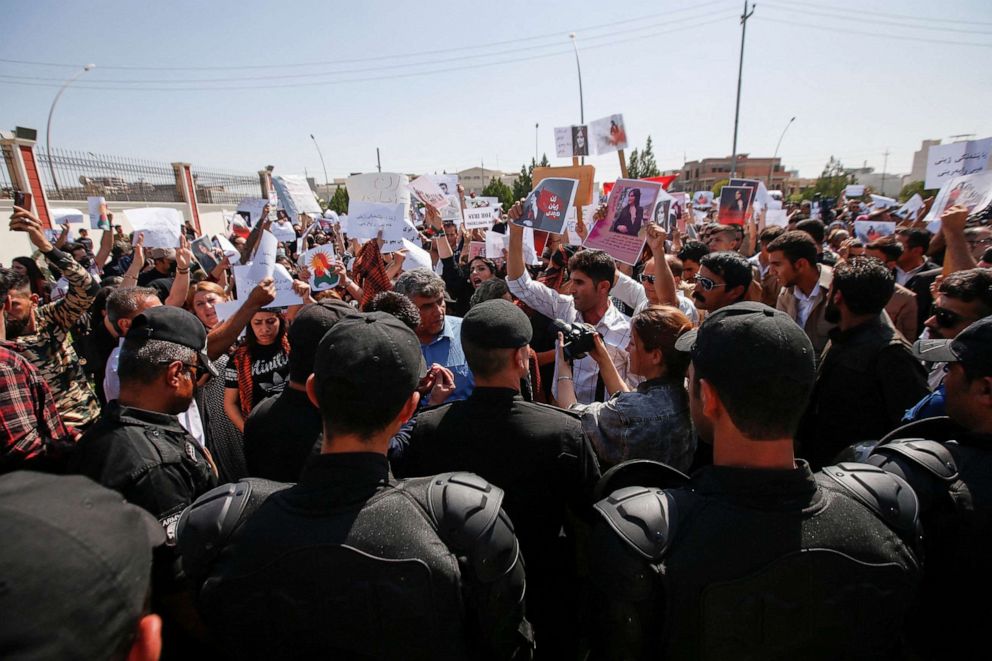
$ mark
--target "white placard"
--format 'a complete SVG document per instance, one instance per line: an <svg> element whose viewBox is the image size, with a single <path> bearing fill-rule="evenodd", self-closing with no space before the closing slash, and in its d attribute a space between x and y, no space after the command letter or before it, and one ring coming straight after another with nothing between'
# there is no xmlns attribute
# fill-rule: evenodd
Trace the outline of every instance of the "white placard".
<svg viewBox="0 0 992 661"><path fill-rule="evenodd" d="M402 239L403 248L406 252L402 267L403 272L419 268L424 268L429 270L433 269L432 259L430 254L417 244L406 239Z"/></svg>
<svg viewBox="0 0 992 661"><path fill-rule="evenodd" d="M783 208L783 204L781 200L778 200L773 198L769 198L767 206L768 210L780 210Z"/></svg>
<svg viewBox="0 0 992 661"><path fill-rule="evenodd" d="M292 290L293 279L282 265L276 264L272 274L276 291L275 299L263 308L276 308L302 304L304 300ZM247 298L258 282L250 277L251 265L233 267L239 302L247 299Z"/></svg>
<svg viewBox="0 0 992 661"><path fill-rule="evenodd" d="M769 207L765 212L765 226L777 226L786 227L788 223L788 215L786 210L782 209L773 209Z"/></svg>
<svg viewBox="0 0 992 661"><path fill-rule="evenodd" d="M124 212L134 232L134 238L144 235L144 248L175 248L179 246L179 241L182 230L183 216L178 210L170 208L152 208L127 209Z"/></svg>
<svg viewBox="0 0 992 661"><path fill-rule="evenodd" d="M925 203L921 196L919 194L915 194L905 203L904 203L896 213L900 217L912 220L916 220Z"/></svg>
<svg viewBox="0 0 992 661"><path fill-rule="evenodd" d="M84 221L84 214L76 208L50 208L49 213L53 225L76 224L82 224Z"/></svg>
<svg viewBox="0 0 992 661"><path fill-rule="evenodd" d="M509 233L503 234L490 231L486 235L485 244L486 242L485 256L490 259L503 259L503 250L508 250L509 244ZM523 235L523 254L525 263L529 265L536 265L541 263L537 255L534 240L534 230L529 228L524 228Z"/></svg>
<svg viewBox="0 0 992 661"><path fill-rule="evenodd" d="M265 207L270 205L269 200L262 198L244 198L239 203L237 207L237 212L249 213L249 217L246 223L246 227L253 227L262 217Z"/></svg>
<svg viewBox="0 0 992 661"><path fill-rule="evenodd" d="M281 208L286 212L293 224L300 224L300 214L306 214L313 218L321 217L323 211L316 196L305 177L298 175L280 175L272 177L272 183L279 200Z"/></svg>
<svg viewBox="0 0 992 661"><path fill-rule="evenodd" d="M403 227L406 216L403 203L390 204L366 202L351 200L349 205L348 222L348 229L349 237L363 239L372 239L377 237L379 230L383 231L383 239L390 242L399 242L403 237Z"/></svg>
<svg viewBox="0 0 992 661"><path fill-rule="evenodd" d="M436 209L441 209L448 206L449 202L447 196L430 176L425 175L415 179L409 183L409 187L417 196L424 203Z"/></svg>
<svg viewBox="0 0 992 661"><path fill-rule="evenodd" d="M502 207L498 197L481 196L465 197L465 206L468 208L495 208Z"/></svg>
<svg viewBox="0 0 992 661"><path fill-rule="evenodd" d="M988 167L990 151L992 151L992 138L985 139L954 143L945 145L936 145L929 148L927 156L927 164L925 182L925 189L938 189L953 178L982 171Z"/></svg>
<svg viewBox="0 0 992 661"><path fill-rule="evenodd" d="M590 122L589 128L590 138L595 148L595 154L601 154L626 149L628 145L626 130L622 114L616 114Z"/></svg>
<svg viewBox="0 0 992 661"><path fill-rule="evenodd" d="M405 207L409 205L410 201L409 179L406 175L397 173L368 173L349 176L346 183L350 203L361 202L384 204L401 204Z"/></svg>
<svg viewBox="0 0 992 661"><path fill-rule="evenodd" d="M100 207L105 204L105 198L101 196L91 196L87 198L89 216L91 229L98 229L107 230L111 229L109 221L104 221L101 225L100 218Z"/></svg>
<svg viewBox="0 0 992 661"><path fill-rule="evenodd" d="M897 206L897 200L893 198L880 195L871 194L870 196L872 201L871 206L875 209L884 209Z"/></svg>
<svg viewBox="0 0 992 661"><path fill-rule="evenodd" d="M268 277L272 277L275 264L276 255L278 247L278 241L274 235L268 231L262 230L252 261L249 265L251 269L248 276L252 281L257 283Z"/></svg>
<svg viewBox="0 0 992 661"><path fill-rule="evenodd" d="M296 233L289 221L283 220L284 221L272 223L270 228L272 233L279 243L295 241L297 237Z"/></svg>
<svg viewBox="0 0 992 661"><path fill-rule="evenodd" d="M849 198L862 197L865 193L865 185L852 184L846 186L844 193L845 197Z"/></svg>
<svg viewBox="0 0 992 661"><path fill-rule="evenodd" d="M466 229L473 229L480 228L487 229L491 228L493 224L492 209L484 206L479 208L465 208L463 214L463 221Z"/></svg>

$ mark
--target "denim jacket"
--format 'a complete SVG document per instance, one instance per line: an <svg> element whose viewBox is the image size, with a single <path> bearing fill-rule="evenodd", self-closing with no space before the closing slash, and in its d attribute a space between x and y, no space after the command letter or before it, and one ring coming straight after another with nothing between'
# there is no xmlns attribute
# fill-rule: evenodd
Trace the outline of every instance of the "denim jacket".
<svg viewBox="0 0 992 661"><path fill-rule="evenodd" d="M571 407L581 413L584 431L589 437L604 469L630 459L650 459L662 462L684 472L688 471L694 455L696 442L691 422L687 393L681 380L676 381L660 378L641 382L635 391L615 393L608 401Z"/></svg>

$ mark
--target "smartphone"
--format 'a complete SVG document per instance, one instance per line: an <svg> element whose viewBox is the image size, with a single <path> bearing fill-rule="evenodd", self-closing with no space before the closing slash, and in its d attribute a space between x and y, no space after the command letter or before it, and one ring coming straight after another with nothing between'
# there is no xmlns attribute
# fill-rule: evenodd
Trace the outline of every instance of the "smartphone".
<svg viewBox="0 0 992 661"><path fill-rule="evenodd" d="M14 191L14 205L28 211L32 211L32 194L19 191Z"/></svg>

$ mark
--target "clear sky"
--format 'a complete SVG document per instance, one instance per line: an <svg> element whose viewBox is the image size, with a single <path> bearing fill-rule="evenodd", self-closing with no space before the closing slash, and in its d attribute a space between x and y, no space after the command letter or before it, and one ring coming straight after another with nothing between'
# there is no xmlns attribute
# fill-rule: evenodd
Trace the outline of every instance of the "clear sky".
<svg viewBox="0 0 992 661"><path fill-rule="evenodd" d="M532 0L406 2L315 0L172 0L168 2L7 0L0 50L0 128L35 127L43 137L49 106L62 81L87 62L98 65L65 92L54 118L52 142L55 147L253 172L271 163L279 173L308 173L321 181L323 173L310 134L317 136L331 178L375 168L375 147L381 148L383 169L410 172L454 171L480 164L513 172L535 155L535 122L539 149L554 159L553 128L579 122L576 65L568 34L575 31L581 59L586 121L622 112L632 146L641 146L650 133L660 168L676 168L688 159L731 154L742 0L657 0L544 2ZM768 157L790 117L796 116L779 149L786 166L815 177L832 153L850 167L866 162L880 171L888 149L888 173L907 173L922 139L965 134L992 135L992 3L988 0L764 0L748 22L738 152ZM611 154L591 158L601 182L618 177L617 158Z"/></svg>

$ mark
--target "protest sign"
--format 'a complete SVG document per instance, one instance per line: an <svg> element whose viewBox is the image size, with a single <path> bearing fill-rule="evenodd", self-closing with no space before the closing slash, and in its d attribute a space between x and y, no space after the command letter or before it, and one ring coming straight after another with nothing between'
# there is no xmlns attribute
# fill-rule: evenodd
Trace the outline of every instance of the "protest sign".
<svg viewBox="0 0 992 661"><path fill-rule="evenodd" d="M593 121L589 126L590 140L592 141L596 155L626 149L628 145L625 125L621 114L616 114Z"/></svg>
<svg viewBox="0 0 992 661"><path fill-rule="evenodd" d="M465 197L465 204L466 208L494 208L502 206L498 197L475 196Z"/></svg>
<svg viewBox="0 0 992 661"><path fill-rule="evenodd" d="M239 203L236 210L237 214L241 215L245 222L245 225L250 228L254 226L262 217L265 207L269 206L269 200L262 198L244 198Z"/></svg>
<svg viewBox="0 0 992 661"><path fill-rule="evenodd" d="M84 216L82 212L74 208L49 208L49 214L53 225L76 224L80 224L84 222Z"/></svg>
<svg viewBox="0 0 992 661"><path fill-rule="evenodd" d="M767 204L767 209L772 210L780 210L783 208L783 204L781 200L776 199L769 197Z"/></svg>
<svg viewBox="0 0 992 661"><path fill-rule="evenodd" d="M264 306L265 309L284 307L303 304L303 299L292 290L293 281L292 277L281 264L275 264L271 274L274 281L276 292L275 299L270 303ZM256 280L251 277L252 265L234 266L233 269L239 301L244 301L260 280Z"/></svg>
<svg viewBox="0 0 992 661"><path fill-rule="evenodd" d="M322 216L322 210L316 196L305 177L298 175L278 175L272 177L273 186L280 202L280 206L284 209L289 216L292 224L300 223L299 214L306 214L314 218Z"/></svg>
<svg viewBox="0 0 992 661"><path fill-rule="evenodd" d="M856 237L867 244L881 238L894 234L895 228L895 223L887 221L855 221L854 226Z"/></svg>
<svg viewBox="0 0 992 661"><path fill-rule="evenodd" d="M446 196L457 195L458 177L456 174L443 174L439 175L436 174L432 175L425 175L435 182L435 183Z"/></svg>
<svg viewBox="0 0 992 661"><path fill-rule="evenodd" d="M243 301L237 300L231 300L229 301L218 301L214 304L214 308L218 322L223 322L232 316L240 309L243 304ZM243 329L239 339L245 333Z"/></svg>
<svg viewBox="0 0 992 661"><path fill-rule="evenodd" d="M894 198L872 194L871 196L871 204L874 209L885 209L893 207L898 204Z"/></svg>
<svg viewBox="0 0 992 661"><path fill-rule="evenodd" d="M248 276L256 283L268 277L272 276L275 264L275 260L278 247L278 242L275 236L270 232L263 230L260 237L250 264L251 270Z"/></svg>
<svg viewBox="0 0 992 661"><path fill-rule="evenodd" d="M766 210L765 221L765 226L777 226L786 227L788 223L788 215L786 210L780 208L776 209L769 208Z"/></svg>
<svg viewBox="0 0 992 661"><path fill-rule="evenodd" d="M992 170L985 171L953 178L942 186L925 220L930 221L939 220L944 211L954 205L961 205L967 208L972 219L986 214L992 206Z"/></svg>
<svg viewBox="0 0 992 661"><path fill-rule="evenodd" d="M720 197L719 220L720 224L732 224L743 225L750 204L752 191L748 186L728 186L722 188Z"/></svg>
<svg viewBox="0 0 992 661"><path fill-rule="evenodd" d="M297 238L295 230L288 220L274 222L270 227L272 233L280 243L295 241Z"/></svg>
<svg viewBox="0 0 992 661"><path fill-rule="evenodd" d="M208 236L201 236L193 241L190 245L190 249L193 257L204 271L208 274L212 272L217 266L219 261L215 253L213 244Z"/></svg>
<svg viewBox="0 0 992 661"><path fill-rule="evenodd" d="M574 179L546 178L536 185L527 198L524 204L523 214L514 224L533 229L551 233L560 234L564 232L565 219L567 211L574 203L578 181Z"/></svg>
<svg viewBox="0 0 992 661"><path fill-rule="evenodd" d="M436 209L441 209L449 204L447 196L430 176L425 175L412 180L409 185L411 191L424 203Z"/></svg>
<svg viewBox="0 0 992 661"><path fill-rule="evenodd" d="M925 204L923 199L919 194L915 194L894 213L905 219L912 220L916 220L920 212Z"/></svg>
<svg viewBox="0 0 992 661"><path fill-rule="evenodd" d="M578 181L578 187L574 199L573 204L577 206L585 206L593 204L593 186L595 174L595 168L589 164L579 166L555 167L538 167L533 170L532 177L532 184L535 188L543 180L549 178L555 178L574 179Z"/></svg>
<svg viewBox="0 0 992 661"><path fill-rule="evenodd" d="M603 250L621 262L633 265L638 261L646 239L646 233L649 222L654 218L656 204L662 191L661 183L641 180L619 179L611 191L607 204L607 214L592 227L584 244L586 248Z"/></svg>
<svg viewBox="0 0 992 661"><path fill-rule="evenodd" d="M485 241L471 241L469 244L469 261L477 257L485 257Z"/></svg>
<svg viewBox="0 0 992 661"><path fill-rule="evenodd" d="M673 217L672 209L675 199L665 191L661 190L658 195L653 220L667 232L671 232L671 227L674 226L677 216Z"/></svg>
<svg viewBox="0 0 992 661"><path fill-rule="evenodd" d="M556 155L559 157L566 157L585 156L589 155L589 128L584 125L574 125L566 127L556 127L554 130L555 135Z"/></svg>
<svg viewBox="0 0 992 661"><path fill-rule="evenodd" d="M499 259L503 258L503 250L508 246L508 235L491 231L486 233L485 242L485 257L492 259Z"/></svg>
<svg viewBox="0 0 992 661"><path fill-rule="evenodd" d="M405 174L383 172L352 175L348 177L346 184L350 202L363 202L381 204L402 204L405 208L410 202L409 178Z"/></svg>
<svg viewBox="0 0 992 661"><path fill-rule="evenodd" d="M577 231L577 212L578 208L573 206L569 208L566 218L565 232L563 238L564 243L567 245L581 246L582 242L582 238ZM586 225L591 224L595 209L595 205L591 205L582 208L582 215Z"/></svg>
<svg viewBox="0 0 992 661"><path fill-rule="evenodd" d="M714 198L712 191L698 191L693 194L693 206L696 208L708 208L712 206Z"/></svg>
<svg viewBox="0 0 992 661"><path fill-rule="evenodd" d="M333 246L326 244L314 248L304 253L301 259L302 264L307 268L310 274L309 284L312 292L320 292L337 286L339 277L332 266L337 262Z"/></svg>
<svg viewBox="0 0 992 661"><path fill-rule="evenodd" d="M240 253L237 249L227 238L222 235L216 235L213 239L214 245L221 250L228 259L232 265L236 265L240 263Z"/></svg>
<svg viewBox="0 0 992 661"><path fill-rule="evenodd" d="M990 152L992 149L992 138L985 139L960 142L944 145L934 145L928 149L925 182L925 189L934 189L939 188L954 178L987 170Z"/></svg>
<svg viewBox="0 0 992 661"><path fill-rule="evenodd" d="M433 269L431 255L421 247L419 243L412 242L407 239L402 239L402 248L405 252L405 256L402 265L402 270L407 271L422 268L430 270Z"/></svg>
<svg viewBox="0 0 992 661"><path fill-rule="evenodd" d="M105 198L101 196L89 196L87 199L89 220L91 229L96 229L107 230L111 229L109 220L100 221L101 209L106 203Z"/></svg>
<svg viewBox="0 0 992 661"><path fill-rule="evenodd" d="M488 229L492 227L494 220L493 221L492 209L484 207L478 208L466 208L463 213L463 220L465 229L474 229L479 228Z"/></svg>
<svg viewBox="0 0 992 661"><path fill-rule="evenodd" d="M761 205L767 198L767 190L762 181L747 179L730 179L728 185L732 187L738 187L742 186L750 189L750 196L748 200L749 207L753 205L758 210L760 210L759 204L759 193Z"/></svg>
<svg viewBox="0 0 992 661"><path fill-rule="evenodd" d="M170 208L152 208L125 209L125 214L133 230L135 240L139 235L144 236L144 248L175 248L179 246L179 239L182 232L183 216L178 210Z"/></svg>
<svg viewBox="0 0 992 661"><path fill-rule="evenodd" d="M382 238L387 241L400 241L403 237L403 226L405 222L405 212L403 203L375 203L351 200L349 204L348 223L349 238L372 239L377 238L379 231L382 230Z"/></svg>
<svg viewBox="0 0 992 661"><path fill-rule="evenodd" d="M852 184L846 186L844 192L845 197L849 198L862 197L865 193L865 186L863 185Z"/></svg>

